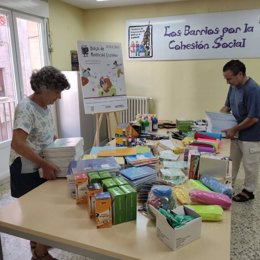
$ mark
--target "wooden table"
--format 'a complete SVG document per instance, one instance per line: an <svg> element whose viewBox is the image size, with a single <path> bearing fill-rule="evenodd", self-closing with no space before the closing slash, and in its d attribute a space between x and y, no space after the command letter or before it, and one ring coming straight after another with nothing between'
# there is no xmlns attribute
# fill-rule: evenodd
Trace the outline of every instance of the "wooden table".
<svg viewBox="0 0 260 260"><path fill-rule="evenodd" d="M75 201L70 196L66 182L66 180L60 179L53 181L49 181L10 204L0 209L0 231L27 239L34 240L55 247L97 259L108 259L112 258L125 259L161 259L210 260L230 260L230 241L231 211L225 211L224 218L222 222L209 223L203 222L202 229L201 238L181 248L176 251L172 251L157 238L156 232L155 223L138 212L136 221L132 221L112 226L112 228L101 229L97 229L93 220L89 218L87 208L83 206L76 205Z"/></svg>
<svg viewBox="0 0 260 260"><path fill-rule="evenodd" d="M221 222L202 222L202 229L201 238L175 251L171 251L168 247L157 238L155 223L138 212L136 221L132 221L112 226L111 228L97 229L94 220L89 218L86 206L82 206L76 205L75 201L70 196L69 190L65 179L59 179L47 182L13 202L6 206L0 209L0 231L27 239L34 240L53 247L59 248L96 259L149 259L165 260L169 259L188 260L230 260L231 211L224 211L224 220Z"/></svg>

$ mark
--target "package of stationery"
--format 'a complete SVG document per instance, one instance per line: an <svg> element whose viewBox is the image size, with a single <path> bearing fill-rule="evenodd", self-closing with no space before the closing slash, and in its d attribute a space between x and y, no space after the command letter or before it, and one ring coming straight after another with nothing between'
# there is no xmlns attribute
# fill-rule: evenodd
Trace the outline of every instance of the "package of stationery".
<svg viewBox="0 0 260 260"><path fill-rule="evenodd" d="M222 221L223 219L223 210L221 206L217 205L188 205L186 206L192 209L201 216L203 222L204 221L211 221L215 222Z"/></svg>
<svg viewBox="0 0 260 260"><path fill-rule="evenodd" d="M218 205L222 207L224 209L229 209L232 203L232 200L226 195L214 192L209 191L197 190L193 190L189 192L189 195L192 202L196 202L199 204Z"/></svg>
<svg viewBox="0 0 260 260"><path fill-rule="evenodd" d="M86 174L82 173L84 174L76 174L74 175L75 181L75 186L76 200L77 204L87 204L88 200L87 199L87 189L88 179L86 175Z"/></svg>
<svg viewBox="0 0 260 260"><path fill-rule="evenodd" d="M183 184L186 180L187 179L185 175L181 169L175 168L170 168L166 169L162 168L161 170L160 168L160 174L159 176L161 181L166 184L169 185L173 186Z"/></svg>
<svg viewBox="0 0 260 260"><path fill-rule="evenodd" d="M103 179L101 182L102 186L104 191L106 191L111 188L116 187L117 187L117 185L115 181L111 178L106 178L108 179Z"/></svg>
<svg viewBox="0 0 260 260"><path fill-rule="evenodd" d="M97 172L89 172L88 175L89 180L89 184L97 183L101 183L101 179L99 173Z"/></svg>
<svg viewBox="0 0 260 260"><path fill-rule="evenodd" d="M100 192L95 194L95 216L96 224L97 228L101 228L110 227L112 226L112 212L111 197L109 192Z"/></svg>
<svg viewBox="0 0 260 260"><path fill-rule="evenodd" d="M202 220L199 214L198 214L193 210L185 206L180 206L172 210L166 210L162 208L156 209L152 207L151 208L156 217L156 223L157 235L160 240L164 243L172 250L176 250L194 241L195 240L200 238L201 234L201 230Z"/></svg>
<svg viewBox="0 0 260 260"><path fill-rule="evenodd" d="M148 214L151 219L154 219L155 216L153 214L149 209L149 207L150 205L157 209L162 208L171 210L175 208L176 207L176 203L174 198L173 196L172 189L170 186L166 185L153 185L148 195L147 203L148 207Z"/></svg>
<svg viewBox="0 0 260 260"><path fill-rule="evenodd" d="M100 184L98 183L92 183L94 184L89 184L87 187L87 192L88 204L89 216L92 217L90 218L95 217L95 202L96 204L95 195L96 193L103 192L103 190Z"/></svg>
<svg viewBox="0 0 260 260"><path fill-rule="evenodd" d="M121 176L117 176L113 178L114 182L118 185L117 186L125 185L129 185L128 181L124 178Z"/></svg>
<svg viewBox="0 0 260 260"><path fill-rule="evenodd" d="M125 194L126 212L126 221L136 220L137 208L137 193L135 189L129 185L122 185L119 187Z"/></svg>
<svg viewBox="0 0 260 260"><path fill-rule="evenodd" d="M108 172L110 171L99 171L98 173L100 177L101 180L110 178L113 176Z"/></svg>
<svg viewBox="0 0 260 260"><path fill-rule="evenodd" d="M231 186L226 185L222 183L218 180L213 177L204 175L200 179L200 181L206 186L213 191L227 195L230 198L232 198L232 195L233 191Z"/></svg>
<svg viewBox="0 0 260 260"><path fill-rule="evenodd" d="M126 207L125 194L123 190L122 190L118 187L114 187L107 190L110 192L112 199L112 218L113 224L117 224L121 223L126 222Z"/></svg>

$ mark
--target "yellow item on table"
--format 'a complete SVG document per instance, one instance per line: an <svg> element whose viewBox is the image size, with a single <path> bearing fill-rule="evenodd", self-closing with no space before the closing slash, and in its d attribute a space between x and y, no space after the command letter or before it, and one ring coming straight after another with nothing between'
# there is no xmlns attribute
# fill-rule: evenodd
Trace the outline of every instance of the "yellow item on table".
<svg viewBox="0 0 260 260"><path fill-rule="evenodd" d="M84 154L82 159L85 160L92 159L96 159L97 157L97 155L95 154Z"/></svg>
<svg viewBox="0 0 260 260"><path fill-rule="evenodd" d="M102 157L119 156L136 155L137 151L136 153L136 148L132 147L128 147L120 149L107 150L99 151L97 154L98 157Z"/></svg>
<svg viewBox="0 0 260 260"><path fill-rule="evenodd" d="M184 147L180 146L174 146L173 149L172 149L175 154L179 154L184 153Z"/></svg>
<svg viewBox="0 0 260 260"><path fill-rule="evenodd" d="M221 206L215 205L188 205L186 206L192 209L198 214L201 216L203 222L204 221L222 221L223 219L223 210Z"/></svg>
<svg viewBox="0 0 260 260"><path fill-rule="evenodd" d="M192 203L190 199L189 192L187 185L183 184L184 185L178 185L173 188L173 192L179 202L183 205L190 204Z"/></svg>
<svg viewBox="0 0 260 260"><path fill-rule="evenodd" d="M188 181L188 185L189 185L191 189L196 189L200 190L211 191L211 190L198 180L190 179Z"/></svg>
<svg viewBox="0 0 260 260"><path fill-rule="evenodd" d="M190 144L192 141L193 143L194 138L192 137L186 136L188 137L185 137L182 141L183 145L186 146Z"/></svg>

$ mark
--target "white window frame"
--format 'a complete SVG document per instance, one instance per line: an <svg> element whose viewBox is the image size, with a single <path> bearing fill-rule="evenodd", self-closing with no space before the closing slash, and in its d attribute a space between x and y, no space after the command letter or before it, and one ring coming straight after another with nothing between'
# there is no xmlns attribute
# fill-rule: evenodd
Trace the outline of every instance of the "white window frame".
<svg viewBox="0 0 260 260"><path fill-rule="evenodd" d="M34 21L40 24L41 37L41 55L43 59L45 65L50 65L50 60L48 44L48 18L44 17L38 17L33 15L15 11L0 6L0 11L8 17L10 29L10 37L12 42L11 47L12 56L10 59L13 64L13 77L15 84L14 88L14 93L17 103L24 97L22 74L20 55L19 49L18 34L16 20L16 18L20 18L29 20ZM5 145L10 143L11 140L6 140L1 142L0 143L0 150L7 146Z"/></svg>

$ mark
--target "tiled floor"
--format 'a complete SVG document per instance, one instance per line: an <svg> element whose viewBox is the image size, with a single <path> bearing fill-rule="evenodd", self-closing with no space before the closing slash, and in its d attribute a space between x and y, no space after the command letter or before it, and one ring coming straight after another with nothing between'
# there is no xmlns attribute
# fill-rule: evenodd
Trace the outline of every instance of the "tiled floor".
<svg viewBox="0 0 260 260"><path fill-rule="evenodd" d="M231 260L260 260L260 190L259 182L255 193L256 197L253 201L242 203L233 203L232 208L231 244ZM26 240L2 233L1 235L2 241L4 260L27 260L31 259L31 254L29 248L29 242ZM90 258L77 255L58 249L52 249L51 254L60 260L86 260ZM10 196L9 186L9 182L7 181L0 184L0 208L15 199ZM239 192L242 186L242 181L238 180L235 190ZM240 173L241 176L244 173Z"/></svg>
<svg viewBox="0 0 260 260"><path fill-rule="evenodd" d="M3 254L4 260L30 260L32 256L30 250L29 241L21 238L2 233L1 234L1 239L3 251ZM50 254L54 257L60 260L91 260L90 258L78 255L58 249L51 249ZM0 207L1 207L5 205L16 199L11 197L10 192L9 186L9 182L8 180L0 184Z"/></svg>

